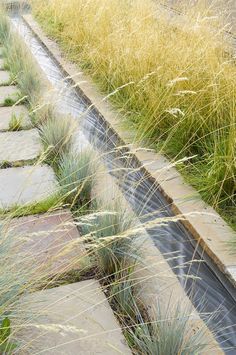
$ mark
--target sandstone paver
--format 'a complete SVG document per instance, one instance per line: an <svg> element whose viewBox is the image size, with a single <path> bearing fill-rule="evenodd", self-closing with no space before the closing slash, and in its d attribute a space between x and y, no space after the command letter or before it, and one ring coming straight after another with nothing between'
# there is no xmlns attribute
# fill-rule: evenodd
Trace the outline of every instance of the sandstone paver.
<svg viewBox="0 0 236 355"><path fill-rule="evenodd" d="M2 58L0 58L0 69L3 69L4 67L4 59Z"/></svg>
<svg viewBox="0 0 236 355"><path fill-rule="evenodd" d="M9 86L1 86L0 89L0 106L4 106L5 100L7 99L11 99L15 101L18 99L19 95L19 91L16 86L11 85Z"/></svg>
<svg viewBox="0 0 236 355"><path fill-rule="evenodd" d="M132 354L126 343L124 337L105 296L102 291L99 284L96 280L88 280L31 294L23 297L20 306L21 310L27 309L27 313L37 315L35 318L30 320L30 324L42 325L37 327L30 326L16 335L22 344L21 348L24 354L31 354L38 353L58 355L59 354L73 355L77 354L90 355L101 354L105 355Z"/></svg>
<svg viewBox="0 0 236 355"><path fill-rule="evenodd" d="M4 162L12 163L13 164L17 162L25 162L33 160L37 158L40 154L42 150L42 147L38 130L34 128L27 131L8 132L4 132L0 133L0 165Z"/></svg>
<svg viewBox="0 0 236 355"><path fill-rule="evenodd" d="M0 70L0 85L5 85L10 83L11 77L10 73L8 71Z"/></svg>
<svg viewBox="0 0 236 355"><path fill-rule="evenodd" d="M9 209L16 206L27 205L32 203L39 202L51 196L57 192L58 188L58 184L56 180L55 175L53 171L49 166L45 165L38 165L36 166L27 166L16 168L12 168L4 169L0 170L0 209Z"/></svg>
<svg viewBox="0 0 236 355"><path fill-rule="evenodd" d="M0 107L0 131L10 130L9 129L9 125L13 116L20 120L21 128L24 129L30 127L31 125L30 117L29 116L28 111L25 106L21 105L17 105L17 106L4 107Z"/></svg>
<svg viewBox="0 0 236 355"><path fill-rule="evenodd" d="M30 129L32 130L8 132L4 132L0 133L0 164L6 162L14 164L15 163L31 161L37 158L40 154L42 150L42 146L39 134L37 129Z"/></svg>
<svg viewBox="0 0 236 355"><path fill-rule="evenodd" d="M48 213L37 215L18 218L9 221L4 227L5 233L13 238L15 242L19 244L18 254L22 260L21 267L25 266L26 270L28 262L31 266L33 261L35 273L45 277L65 274L71 271L82 269L85 261L89 259L85 257L86 251L82 242L78 229L75 224L70 210L60 210L52 213Z"/></svg>

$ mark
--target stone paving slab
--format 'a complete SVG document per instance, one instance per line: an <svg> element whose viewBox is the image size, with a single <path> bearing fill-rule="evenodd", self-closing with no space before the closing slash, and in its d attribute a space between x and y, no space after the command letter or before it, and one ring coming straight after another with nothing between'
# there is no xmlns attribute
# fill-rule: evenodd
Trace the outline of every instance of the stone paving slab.
<svg viewBox="0 0 236 355"><path fill-rule="evenodd" d="M11 99L15 101L18 99L19 95L19 91L16 86L11 85L9 86L1 86L0 89L0 106L4 106L5 100L7 99Z"/></svg>
<svg viewBox="0 0 236 355"><path fill-rule="evenodd" d="M0 85L5 85L9 84L11 80L11 76L9 72L8 71L0 70Z"/></svg>
<svg viewBox="0 0 236 355"><path fill-rule="evenodd" d="M21 342L21 349L20 354L34 354L38 353L58 355L59 354L73 355L77 354L86 355L91 355L100 354L105 355L132 354L126 343L124 337L105 296L103 293L99 284L96 280L88 280L81 282L33 293L22 298L20 305L20 311L25 310L30 314L36 315L30 319L30 327L26 327L16 335L17 340ZM32 324L42 325L34 328Z"/></svg>
<svg viewBox="0 0 236 355"><path fill-rule="evenodd" d="M4 132L0 133L0 167L3 162L10 163L14 165L14 163L24 162L31 161L35 159L39 156L42 151L42 147L40 137L37 129L30 129L32 130L9 132Z"/></svg>
<svg viewBox="0 0 236 355"><path fill-rule="evenodd" d="M0 58L0 69L4 69L4 59L2 58Z"/></svg>
<svg viewBox="0 0 236 355"><path fill-rule="evenodd" d="M0 131L4 131L9 130L9 125L13 116L20 120L21 128L24 129L29 128L31 125L31 121L29 116L28 111L25 106L21 105L17 105L17 106L4 107L0 107Z"/></svg>
<svg viewBox="0 0 236 355"><path fill-rule="evenodd" d="M4 226L5 233L15 239L19 244L18 254L22 261L21 266L27 268L27 262L31 266L33 261L35 274L47 277L65 274L71 271L82 269L85 262L85 257L86 251L82 242L78 229L75 224L70 210L60 210L56 212L24 217L11 220Z"/></svg>
<svg viewBox="0 0 236 355"><path fill-rule="evenodd" d="M49 166L45 165L39 165L35 166L27 166L16 168L12 168L4 169L0 170L0 209L10 209L10 208L23 205L24 206L32 203L39 202L51 196L57 192L58 188L58 184L56 180L55 175L53 171Z"/></svg>

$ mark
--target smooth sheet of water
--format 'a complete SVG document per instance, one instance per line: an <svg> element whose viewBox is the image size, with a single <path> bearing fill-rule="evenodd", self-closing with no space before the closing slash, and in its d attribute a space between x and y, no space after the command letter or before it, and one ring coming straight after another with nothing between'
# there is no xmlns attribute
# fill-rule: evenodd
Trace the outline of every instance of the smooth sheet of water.
<svg viewBox="0 0 236 355"><path fill-rule="evenodd" d="M66 78L56 61L50 56L46 49L35 36L20 16L14 16L11 21L16 27L38 63L51 83L58 97L57 104L62 113L69 114L75 119L79 119L83 115L82 127L83 133L80 131L78 139L85 145L90 141L96 149L102 153L106 153L106 163L111 173L115 176L127 199L136 213L143 222L160 218L174 216L167 201L160 192L157 185L149 180L134 157L126 154L126 149L118 147L121 143L115 133L109 128L94 108L88 109L88 102L72 85L70 80ZM167 259L170 265L179 278L180 282L190 297L196 308L201 312L204 319L208 319L208 325L210 329L215 330L217 325L217 339L227 354L236 354L236 339L235 335L236 329L236 291L196 244L191 235L180 222L171 222L165 225L153 227L147 231L152 237L156 246ZM214 317L207 315L214 312ZM177 258L169 258L172 254ZM193 278L185 277L192 274Z"/></svg>

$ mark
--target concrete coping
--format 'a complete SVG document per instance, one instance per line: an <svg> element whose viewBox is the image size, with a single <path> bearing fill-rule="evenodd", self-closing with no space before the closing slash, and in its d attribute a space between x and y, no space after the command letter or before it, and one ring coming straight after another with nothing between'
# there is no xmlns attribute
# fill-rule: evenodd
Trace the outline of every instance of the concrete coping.
<svg viewBox="0 0 236 355"><path fill-rule="evenodd" d="M149 149L141 149L134 142L135 133L123 128L123 117L111 107L109 103L104 101L103 96L99 93L91 79L82 73L80 68L66 60L57 44L53 41L46 37L40 27L31 15L24 15L23 18L26 23L51 54L65 74L75 84L81 95L85 98L88 103L92 104L102 116L104 120L117 134L138 160L142 167L152 180L158 184L159 188L170 203L173 212L182 215L186 218L181 221L213 261L232 283L236 288L236 257L230 253L227 243L231 239L236 237L236 233L232 230L215 210L204 202L196 190L186 183L175 167L162 155L155 152ZM79 76L79 86L76 80Z"/></svg>

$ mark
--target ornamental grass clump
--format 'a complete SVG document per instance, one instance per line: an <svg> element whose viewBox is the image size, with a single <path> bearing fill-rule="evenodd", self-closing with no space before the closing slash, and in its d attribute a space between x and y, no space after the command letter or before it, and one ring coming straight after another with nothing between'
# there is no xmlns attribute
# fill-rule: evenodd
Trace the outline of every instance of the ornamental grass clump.
<svg viewBox="0 0 236 355"><path fill-rule="evenodd" d="M182 354L186 355L199 354L207 349L208 344L207 339L207 331L204 327L193 330L191 322L191 313L180 302L173 306L173 302L166 300L161 304L157 303L152 319L150 309L141 301L142 297L140 293L145 292L142 288L145 283L146 279L140 279L136 271L137 262L131 264L129 258L129 262L125 261L120 264L120 269L113 276L112 282L108 285L110 301L120 322L129 345L135 354L171 354L169 355ZM161 299L164 296L159 295Z"/></svg>
<svg viewBox="0 0 236 355"><path fill-rule="evenodd" d="M101 201L96 201L96 206L103 206L101 210L86 216L81 219L82 225L81 229L84 235L89 236L93 242L95 255L100 273L108 277L112 277L121 270L121 264L134 264L138 258L138 251L133 241L136 236L135 229L133 233L133 219L130 215L119 203L113 204L102 205Z"/></svg>
<svg viewBox="0 0 236 355"><path fill-rule="evenodd" d="M40 134L44 148L45 153L46 157L46 161L51 165L57 166L61 156L64 154L69 152L72 146L72 135L74 127L73 122L69 117L56 117L53 115L46 120L39 128Z"/></svg>
<svg viewBox="0 0 236 355"><path fill-rule="evenodd" d="M98 84L105 95L113 93L110 97L112 101L136 127L140 139L147 139L152 147L162 151L173 160L195 156L189 164L186 160L184 167L185 174L206 200L224 214L228 208L236 208L236 163L235 159L236 141L235 117L236 87L236 68L232 44L226 35L218 11L217 16L211 16L211 9L199 6L200 0L186 8L185 16L170 16L169 12L158 5L158 1L146 0L92 0L50 0L32 0L33 11L48 33L59 41L69 57L79 64Z"/></svg>
<svg viewBox="0 0 236 355"><path fill-rule="evenodd" d="M200 354L206 350L208 346L206 329L202 328L199 328L194 332L192 328L190 319L191 315L187 311L183 312L180 305L176 306L174 312L171 307L163 311L167 307L163 305L161 306L163 307L157 306L156 315L156 321L144 319L145 318L140 311L137 298L134 302L134 307L136 312L136 316L139 321L130 326L127 331L127 338L131 347L136 350L135 353L140 354L156 354L164 355L168 354L173 355L179 354L188 355L195 355Z"/></svg>
<svg viewBox="0 0 236 355"><path fill-rule="evenodd" d="M64 198L66 202L70 204L72 209L77 209L77 212L80 213L81 209L88 208L90 204L91 200L91 192L93 184L95 171L93 164L91 163L92 159L92 151L87 149L81 150L80 152L76 152L72 149L62 155L58 164L57 175L61 189L61 193Z"/></svg>
<svg viewBox="0 0 236 355"><path fill-rule="evenodd" d="M13 114L10 120L8 130L11 131L18 131L22 129L22 127L23 115L17 116L14 114Z"/></svg>

